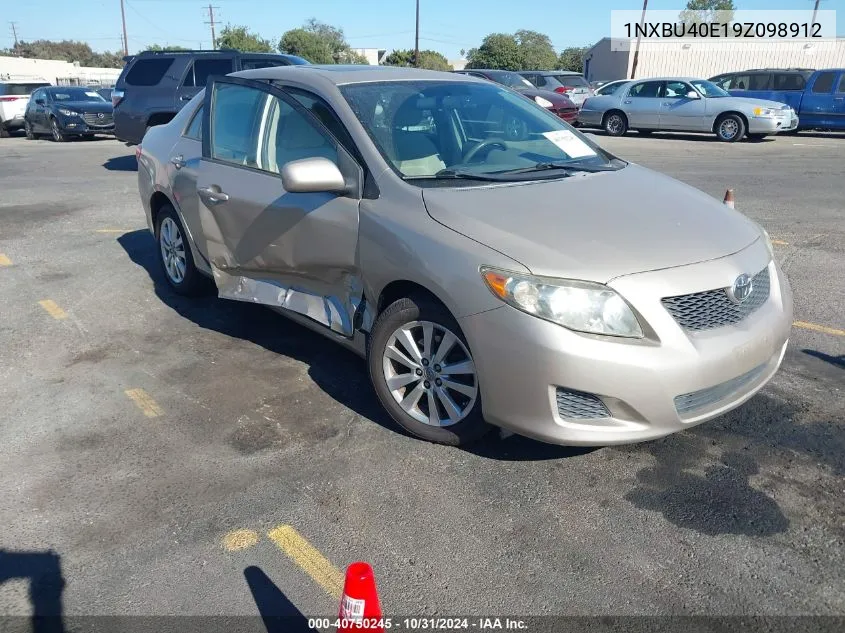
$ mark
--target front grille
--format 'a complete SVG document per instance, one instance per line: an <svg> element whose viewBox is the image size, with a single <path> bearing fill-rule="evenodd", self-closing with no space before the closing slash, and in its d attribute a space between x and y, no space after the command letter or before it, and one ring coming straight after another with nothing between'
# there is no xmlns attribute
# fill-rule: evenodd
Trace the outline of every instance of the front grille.
<svg viewBox="0 0 845 633"><path fill-rule="evenodd" d="M667 310L684 329L695 331L700 331L734 324L744 319L763 305L770 296L770 279L767 267L752 277L752 292L743 303L737 304L730 299L725 288L672 297L663 298L662 303Z"/></svg>
<svg viewBox="0 0 845 633"><path fill-rule="evenodd" d="M606 418L611 417L609 411L602 401L595 395L578 391L566 389L558 387L556 391L556 397L559 415L563 418L574 419L583 419Z"/></svg>
<svg viewBox="0 0 845 633"><path fill-rule="evenodd" d="M742 375L712 387L674 397L675 408L680 416L684 417L691 413L727 399L747 385L751 383L759 377L768 365L763 364Z"/></svg>
<svg viewBox="0 0 845 633"><path fill-rule="evenodd" d="M98 113L84 113L82 116L86 124L91 127L105 127L113 125L113 114L109 113L102 113L102 118L100 118Z"/></svg>

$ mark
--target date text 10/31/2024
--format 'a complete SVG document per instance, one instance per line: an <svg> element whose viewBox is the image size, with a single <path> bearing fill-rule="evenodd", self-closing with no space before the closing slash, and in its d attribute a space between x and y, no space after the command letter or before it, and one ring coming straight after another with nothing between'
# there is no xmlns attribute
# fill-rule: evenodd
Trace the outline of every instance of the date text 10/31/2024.
<svg viewBox="0 0 845 633"><path fill-rule="evenodd" d="M369 630L386 630L390 629L407 630L527 630L527 625L523 620L512 618L488 617L456 618L413 617L409 618L348 619L330 618L308 618L309 629L324 630L338 629Z"/></svg>

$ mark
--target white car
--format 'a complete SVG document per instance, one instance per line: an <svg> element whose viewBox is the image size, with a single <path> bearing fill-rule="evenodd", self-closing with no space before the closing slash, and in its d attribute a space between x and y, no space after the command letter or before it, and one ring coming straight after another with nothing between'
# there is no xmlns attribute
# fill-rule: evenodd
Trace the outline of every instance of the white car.
<svg viewBox="0 0 845 633"><path fill-rule="evenodd" d="M12 131L24 129L24 116L31 93L37 88L52 85L48 82L41 80L16 80L9 79L0 81L0 137L8 137Z"/></svg>

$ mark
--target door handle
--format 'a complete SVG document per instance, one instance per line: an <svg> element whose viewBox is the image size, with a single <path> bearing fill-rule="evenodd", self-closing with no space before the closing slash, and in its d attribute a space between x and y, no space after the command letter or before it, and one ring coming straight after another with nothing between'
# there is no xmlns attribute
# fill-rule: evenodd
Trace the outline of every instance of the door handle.
<svg viewBox="0 0 845 633"><path fill-rule="evenodd" d="M174 165L176 169L181 169L186 163L182 155L178 155L170 158L170 162Z"/></svg>
<svg viewBox="0 0 845 633"><path fill-rule="evenodd" d="M205 201L211 204L218 204L229 200L228 194L224 193L215 185L199 188L198 193Z"/></svg>
<svg viewBox="0 0 845 633"><path fill-rule="evenodd" d="M673 105L672 102L663 102L662 106L668 106L666 107Z"/></svg>
<svg viewBox="0 0 845 633"><path fill-rule="evenodd" d="M630 104L633 102L630 100L626 100L622 102L625 104Z"/></svg>
<svg viewBox="0 0 845 633"><path fill-rule="evenodd" d="M184 94L179 97L180 102L181 101L189 101L196 95L186 95Z"/></svg>

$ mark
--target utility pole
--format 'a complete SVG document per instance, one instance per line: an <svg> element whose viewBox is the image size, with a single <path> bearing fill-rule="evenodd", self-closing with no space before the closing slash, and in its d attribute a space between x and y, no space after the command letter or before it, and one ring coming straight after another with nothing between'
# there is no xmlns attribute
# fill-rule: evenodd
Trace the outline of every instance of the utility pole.
<svg viewBox="0 0 845 633"><path fill-rule="evenodd" d="M17 22L12 21L10 22L12 33L13 33L14 43L15 48L17 48L18 44L18 40L17 36L16 29Z"/></svg>
<svg viewBox="0 0 845 633"><path fill-rule="evenodd" d="M416 0L416 20L415 43L414 64L415 68L419 66L419 0Z"/></svg>
<svg viewBox="0 0 845 633"><path fill-rule="evenodd" d="M813 14L811 24L815 23L818 10L820 2L820 0L815 0Z"/></svg>
<svg viewBox="0 0 845 633"><path fill-rule="evenodd" d="M126 25L125 12L124 0L120 0L122 23L124 56L128 56L128 41Z"/></svg>
<svg viewBox="0 0 845 633"><path fill-rule="evenodd" d="M640 28L637 39L635 49L632 65L631 75L630 79L634 79L636 75L641 37L644 26L648 0L644 0L642 14L640 24Z"/></svg>
<svg viewBox="0 0 845 633"><path fill-rule="evenodd" d="M209 17L209 20L204 23L211 25L210 26L211 30L212 48L214 50L216 50L217 46L215 30L214 9L219 9L220 7L209 4L207 8Z"/></svg>

